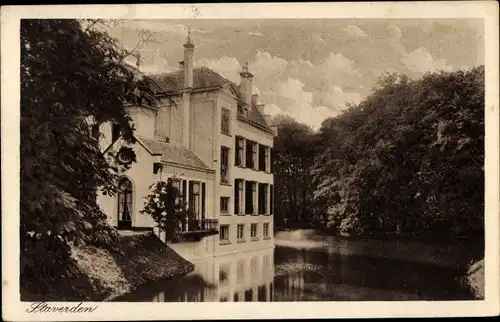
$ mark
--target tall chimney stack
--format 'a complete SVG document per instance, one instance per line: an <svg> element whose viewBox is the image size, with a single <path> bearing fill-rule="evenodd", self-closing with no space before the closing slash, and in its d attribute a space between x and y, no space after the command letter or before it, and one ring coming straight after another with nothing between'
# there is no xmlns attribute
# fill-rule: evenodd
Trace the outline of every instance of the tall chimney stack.
<svg viewBox="0 0 500 322"><path fill-rule="evenodd" d="M242 73L241 71L240 74L241 78L240 87L240 92L241 92L244 105L247 110L249 109L252 103L252 84L253 76L248 70L248 62L243 65Z"/></svg>
<svg viewBox="0 0 500 322"><path fill-rule="evenodd" d="M191 33L189 29L187 40L185 44L183 45L184 49L184 60L182 64L184 73L184 80L182 98L183 120L183 144L186 148L190 148L190 110L191 92L193 85L193 62L194 50L195 46L191 41Z"/></svg>

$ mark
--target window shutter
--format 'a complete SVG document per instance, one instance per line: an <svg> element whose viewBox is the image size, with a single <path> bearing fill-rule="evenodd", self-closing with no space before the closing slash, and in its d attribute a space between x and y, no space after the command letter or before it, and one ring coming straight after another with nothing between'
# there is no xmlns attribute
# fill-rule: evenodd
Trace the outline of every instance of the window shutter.
<svg viewBox="0 0 500 322"><path fill-rule="evenodd" d="M235 179L234 182L234 212L235 214L239 214L240 209L239 204L239 187L238 183L239 183L237 179Z"/></svg>
<svg viewBox="0 0 500 322"><path fill-rule="evenodd" d="M272 185L270 185L270 207L269 211L271 215L273 215L274 203L274 186Z"/></svg>
<svg viewBox="0 0 500 322"><path fill-rule="evenodd" d="M273 160L274 149L273 148L269 148L269 171L270 173L274 173Z"/></svg>
<svg viewBox="0 0 500 322"><path fill-rule="evenodd" d="M201 218L204 219L205 219L205 209L206 191L206 185L203 181L202 185L202 189L201 194L202 194L201 199L202 204L201 207Z"/></svg>
<svg viewBox="0 0 500 322"><path fill-rule="evenodd" d="M193 182L189 181L189 194L187 198L188 198L188 205L189 209L193 209L194 211L194 205L192 204L194 200L193 199Z"/></svg>
<svg viewBox="0 0 500 322"><path fill-rule="evenodd" d="M182 180L182 202L185 204L183 205L187 205L187 182L186 180Z"/></svg>

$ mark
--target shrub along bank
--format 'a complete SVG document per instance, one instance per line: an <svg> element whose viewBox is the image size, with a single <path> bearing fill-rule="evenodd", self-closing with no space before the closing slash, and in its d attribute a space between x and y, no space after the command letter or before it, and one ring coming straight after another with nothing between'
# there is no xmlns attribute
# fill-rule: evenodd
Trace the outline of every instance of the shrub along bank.
<svg viewBox="0 0 500 322"><path fill-rule="evenodd" d="M484 299L485 276L484 275L484 259L476 262L471 265L470 266L467 272L466 278L466 282L469 286L473 292L476 298L480 300Z"/></svg>
<svg viewBox="0 0 500 322"><path fill-rule="evenodd" d="M61 259L59 253L51 253L52 257L45 260L44 272L29 272L32 274L25 274L27 280L21 282L21 301L73 301L90 300L97 301L108 300L133 291L139 287L149 283L174 276L186 274L194 269L194 265L184 259L163 243L152 233L128 236L120 236L116 250L111 250L89 245L71 247L71 256L67 264L71 269L69 275L58 272L57 264Z"/></svg>

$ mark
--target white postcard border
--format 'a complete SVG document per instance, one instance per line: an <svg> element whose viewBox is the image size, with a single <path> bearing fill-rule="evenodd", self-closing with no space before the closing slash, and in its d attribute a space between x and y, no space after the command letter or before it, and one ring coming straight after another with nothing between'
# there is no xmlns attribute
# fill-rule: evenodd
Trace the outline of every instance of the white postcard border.
<svg viewBox="0 0 500 322"><path fill-rule="evenodd" d="M382 317L425 317L472 316L495 315L499 313L499 163L499 89L498 4L494 1L471 1L442 2L332 3L209 4L167 5L99 5L35 6L13 6L1 8L2 110L2 221L2 292L3 298L2 313L5 320L53 321L70 320L140 320L161 319L263 318ZM206 19L345 18L484 18L485 32L485 64L486 86L485 131L485 225L486 229L485 266L485 301L351 302L289 302L253 303L132 303L84 302L85 306L98 306L93 313L78 314L48 313L30 314L26 312L31 303L19 302L19 132L20 70L19 26L21 18L91 18L138 19ZM72 306L78 303L65 303Z"/></svg>

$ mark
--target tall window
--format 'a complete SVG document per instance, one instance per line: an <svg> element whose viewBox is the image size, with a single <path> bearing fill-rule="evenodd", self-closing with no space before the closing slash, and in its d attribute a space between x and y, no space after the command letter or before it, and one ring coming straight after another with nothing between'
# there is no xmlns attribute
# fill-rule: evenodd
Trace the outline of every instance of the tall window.
<svg viewBox="0 0 500 322"><path fill-rule="evenodd" d="M255 206L254 202L256 191L256 183L251 181L246 181L245 184L245 214L254 214L257 212L257 208Z"/></svg>
<svg viewBox="0 0 500 322"><path fill-rule="evenodd" d="M268 212L267 208L268 197L267 199L268 190L268 186L267 184L259 183L258 196L258 213L261 214L267 214Z"/></svg>
<svg viewBox="0 0 500 322"><path fill-rule="evenodd" d="M182 188L181 187L181 180L176 178L168 178L168 182L172 182L172 187L176 189L177 191L176 200L176 204L179 204L181 201Z"/></svg>
<svg viewBox="0 0 500 322"><path fill-rule="evenodd" d="M229 225L220 225L220 229L219 236L220 241L229 241Z"/></svg>
<svg viewBox="0 0 500 322"><path fill-rule="evenodd" d="M269 223L264 223L263 226L263 236L265 237L269 237Z"/></svg>
<svg viewBox="0 0 500 322"><path fill-rule="evenodd" d="M201 208L200 187L200 182L190 181L189 184L190 185L189 190L190 193L189 204L190 209L195 215L198 219L201 213Z"/></svg>
<svg viewBox="0 0 500 322"><path fill-rule="evenodd" d="M254 141L247 140L246 145L246 167L249 168L255 169L257 160L256 161L257 155L257 145Z"/></svg>
<svg viewBox="0 0 500 322"><path fill-rule="evenodd" d="M253 223L251 225L251 238L256 238L257 236L257 230L258 226L257 225L259 224Z"/></svg>
<svg viewBox="0 0 500 322"><path fill-rule="evenodd" d="M271 148L267 147L265 149L265 170L263 171L270 172L271 172L271 161L270 152Z"/></svg>
<svg viewBox="0 0 500 322"><path fill-rule="evenodd" d="M131 228L132 206L132 184L130 180L126 178L122 178L119 183L118 188L118 228Z"/></svg>
<svg viewBox="0 0 500 322"><path fill-rule="evenodd" d="M172 187L178 190L179 194L181 191L181 181L180 179L172 178L168 179L171 180L172 180Z"/></svg>
<svg viewBox="0 0 500 322"><path fill-rule="evenodd" d="M234 213L237 214L243 214L244 212L244 201L245 203L243 192L243 187L244 181L241 179L235 179L234 192Z"/></svg>
<svg viewBox="0 0 500 322"><path fill-rule="evenodd" d="M259 165L258 167L259 171L266 171L267 167L266 168L267 159L267 155L266 150L267 152L267 147L259 144Z"/></svg>
<svg viewBox="0 0 500 322"><path fill-rule="evenodd" d="M238 224L237 227L237 238L239 241L244 240L244 224Z"/></svg>
<svg viewBox="0 0 500 322"><path fill-rule="evenodd" d="M258 144L254 142L252 145L252 154L253 166L250 168L257 170L258 168Z"/></svg>
<svg viewBox="0 0 500 322"><path fill-rule="evenodd" d="M220 164L221 170L221 183L223 183L227 184L229 181L229 148L222 146L221 147L221 166Z"/></svg>
<svg viewBox="0 0 500 322"><path fill-rule="evenodd" d="M229 202L230 198L228 197L220 197L220 212L223 214L227 214L229 211Z"/></svg>
<svg viewBox="0 0 500 322"><path fill-rule="evenodd" d="M238 166L243 166L244 156L244 139L241 137L237 136L235 139L236 152L235 155L235 165Z"/></svg>
<svg viewBox="0 0 500 322"><path fill-rule="evenodd" d="M225 134L230 134L230 112L228 109L222 108L221 113L221 132Z"/></svg>

